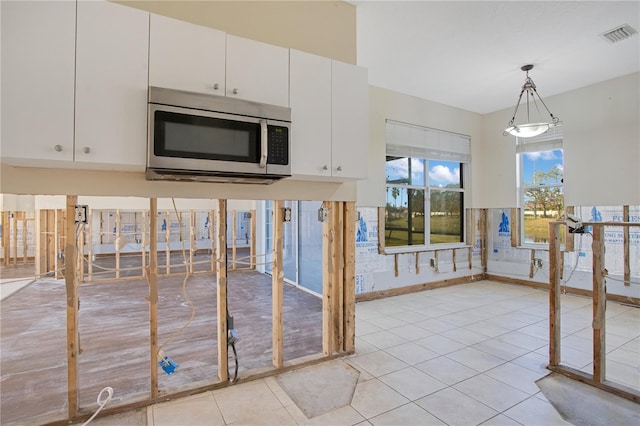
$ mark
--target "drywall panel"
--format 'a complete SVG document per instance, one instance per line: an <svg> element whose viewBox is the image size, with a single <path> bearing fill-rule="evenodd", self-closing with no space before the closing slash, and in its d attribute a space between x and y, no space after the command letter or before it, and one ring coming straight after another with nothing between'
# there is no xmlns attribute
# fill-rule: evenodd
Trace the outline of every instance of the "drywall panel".
<svg viewBox="0 0 640 426"><path fill-rule="evenodd" d="M387 119L470 136L471 140L471 179L467 186L473 194L472 186L476 180L481 179L473 166L476 156L480 154L482 146L482 115L373 86L369 86L369 110L370 142L368 180L358 181L358 198L357 202L358 206L385 207L385 176L386 132L385 123ZM471 199L465 200L468 207L475 207L476 197L472 195Z"/></svg>
<svg viewBox="0 0 640 426"><path fill-rule="evenodd" d="M176 1L154 0L152 1L116 1L122 4L204 26L218 29L225 32L279 46L296 49L352 64L356 64L356 6L342 1Z"/></svg>
<svg viewBox="0 0 640 426"><path fill-rule="evenodd" d="M564 136L564 189L566 205L632 205L640 203L640 106L640 72L596 84L545 99L547 106L562 121ZM474 198L480 202L474 207L495 208L516 207L516 180L515 137L502 137L503 130L511 116L513 108L484 115L485 132L483 138L484 146L479 156L473 157L474 175L478 178L474 183Z"/></svg>

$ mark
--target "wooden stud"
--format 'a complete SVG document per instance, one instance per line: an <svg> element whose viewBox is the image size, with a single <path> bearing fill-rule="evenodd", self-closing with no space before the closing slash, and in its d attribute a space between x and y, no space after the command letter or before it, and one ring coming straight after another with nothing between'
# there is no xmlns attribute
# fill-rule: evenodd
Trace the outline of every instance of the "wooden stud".
<svg viewBox="0 0 640 426"><path fill-rule="evenodd" d="M561 337L560 332L561 308L561 270L559 266L562 255L560 248L560 223L556 222L549 225L549 274L550 280L549 284L550 288L549 293L549 325L550 329L549 346L549 365L552 367L558 366L560 362Z"/></svg>
<svg viewBox="0 0 640 426"><path fill-rule="evenodd" d="M473 270L472 269L473 252L471 247L469 247L467 248L468 252L468 266L469 270Z"/></svg>
<svg viewBox="0 0 640 426"><path fill-rule="evenodd" d="M77 235L78 241L77 248L78 246L78 252L76 257L77 261L76 264L77 274L79 282L84 282L84 256L85 234L86 230L82 227L82 231ZM77 226L83 226L79 225Z"/></svg>
<svg viewBox="0 0 640 426"><path fill-rule="evenodd" d="M379 207L378 210L378 254L385 254L385 236L386 234L385 227L386 207Z"/></svg>
<svg viewBox="0 0 640 426"><path fill-rule="evenodd" d="M420 272L420 252L416 252L415 255L415 264L416 274L417 276Z"/></svg>
<svg viewBox="0 0 640 426"><path fill-rule="evenodd" d="M344 247L344 282L343 286L344 292L344 314L344 345L343 350L348 353L355 353L355 256L356 222L356 211L355 202L344 202L344 237L343 241Z"/></svg>
<svg viewBox="0 0 640 426"><path fill-rule="evenodd" d="M487 269L488 259L488 246L487 248L488 240L488 209L481 209L480 212L479 227L481 238L481 264L483 269L483 273L486 273Z"/></svg>
<svg viewBox="0 0 640 426"><path fill-rule="evenodd" d="M171 264L170 266L171 243L171 238L170 231L171 227L170 216L170 212L166 210L165 214L166 222L165 235L166 247L165 245L166 263L165 274L168 275L170 274L170 270Z"/></svg>
<svg viewBox="0 0 640 426"><path fill-rule="evenodd" d="M40 277L43 273L43 263L45 260L45 256L43 256L42 250L43 242L44 242L42 229L43 225L44 210L36 210L35 215L35 231L34 229L35 245L34 259L35 269L35 278Z"/></svg>
<svg viewBox="0 0 640 426"><path fill-rule="evenodd" d="M531 249L530 252L530 259L529 278L533 278L534 274L534 269L535 249Z"/></svg>
<svg viewBox="0 0 640 426"><path fill-rule="evenodd" d="M57 210L48 210L47 215L47 243L46 247L47 263L45 273L52 272L52 270L57 277L57 259L58 251L57 246L58 242L57 227Z"/></svg>
<svg viewBox="0 0 640 426"><path fill-rule="evenodd" d="M88 264L87 268L88 278L87 276L88 281L92 281L93 275L93 210L90 209L88 215L89 213L88 222L88 232L89 236L88 243Z"/></svg>
<svg viewBox="0 0 640 426"><path fill-rule="evenodd" d="M65 218L62 210L56 210L56 215L55 234L56 238L55 253L55 275L57 279L63 278L61 263L61 255L65 251L61 249L64 247L63 239L64 241L66 239L64 230L65 228ZM74 208L74 216L75 214L75 206Z"/></svg>
<svg viewBox="0 0 640 426"><path fill-rule="evenodd" d="M144 209L141 213L141 261L143 276L146 276L147 259L146 256L147 234L147 213ZM156 218L153 222L157 224L157 204L156 207ZM157 228L156 230L156 246L157 244ZM156 275L157 273L157 257L156 259ZM156 258L157 256L157 246L156 248Z"/></svg>
<svg viewBox="0 0 640 426"><path fill-rule="evenodd" d="M565 247L565 252L573 252L574 250L574 246L575 236L573 233L569 233L568 231L568 227L566 226L564 227ZM568 214L574 214L574 210L575 210L574 206L566 206L565 209L565 213Z"/></svg>
<svg viewBox="0 0 640 426"><path fill-rule="evenodd" d="M214 225L216 214L215 210L211 210L209 213L209 239L211 242L211 272L216 272L216 250L215 227Z"/></svg>
<svg viewBox="0 0 640 426"><path fill-rule="evenodd" d="M344 208L342 202L334 202L332 210L333 212L333 222L332 226L334 234L333 249L335 263L334 264L334 287L334 303L335 305L333 323L335 339L334 348L338 351L342 351L344 347L344 253Z"/></svg>
<svg viewBox="0 0 640 426"><path fill-rule="evenodd" d="M150 359L151 397L156 399L159 395L158 364L158 352L159 348L158 335L158 267L157 254L158 250L157 202L157 198L150 198L149 213L149 267L146 274L149 286L149 322L150 344ZM145 223L143 213L143 224ZM145 240L143 231L143 241Z"/></svg>
<svg viewBox="0 0 640 426"><path fill-rule="evenodd" d="M469 242L472 247L475 246L476 242L477 234L478 223L476 221L476 213L475 209L470 209L469 212L469 231L470 229L469 236Z"/></svg>
<svg viewBox="0 0 640 426"><path fill-rule="evenodd" d="M593 369L593 377L596 382L603 383L606 377L605 368L606 364L605 325L606 293L604 276L606 275L605 264L605 256L604 229L603 225L594 225L592 233L593 273L593 321L592 325L593 331L593 354L594 358Z"/></svg>
<svg viewBox="0 0 640 426"><path fill-rule="evenodd" d="M217 283L217 330L218 334L217 338L218 360L218 377L221 382L228 382L228 357L227 336L228 332L227 325L227 274L226 251L227 244L226 237L226 225L227 203L227 199L218 199L218 214L216 226L218 241L217 266L218 264Z"/></svg>
<svg viewBox="0 0 640 426"><path fill-rule="evenodd" d="M399 254L395 253L397 254L394 254L394 276L397 277L399 276L399 264L398 266L399 260Z"/></svg>
<svg viewBox="0 0 640 426"><path fill-rule="evenodd" d="M520 223L520 218L519 214L520 210L519 208L510 208L510 213L511 229L510 227L511 235L511 247L518 247L520 242L520 235L519 228L518 224Z"/></svg>
<svg viewBox="0 0 640 426"><path fill-rule="evenodd" d="M3 258L3 265L9 265L10 253L10 215L8 211L2 211L2 236Z"/></svg>
<svg viewBox="0 0 640 426"><path fill-rule="evenodd" d="M456 258L456 248L452 249L452 256L453 268L453 272L455 272L457 271Z"/></svg>
<svg viewBox="0 0 640 426"><path fill-rule="evenodd" d="M284 363L283 356L283 280L284 276L283 263L283 201L276 199L273 203L273 255L272 278L272 363L275 368L282 368Z"/></svg>
<svg viewBox="0 0 640 426"><path fill-rule="evenodd" d="M12 233L12 262L15 266L17 264L18 252L18 228L18 218L19 212L12 212L12 223L11 227Z"/></svg>
<svg viewBox="0 0 640 426"><path fill-rule="evenodd" d="M116 211L115 223L116 227L115 232L115 269L116 279L120 279L120 264L121 232L121 216L120 211L118 208Z"/></svg>
<svg viewBox="0 0 640 426"><path fill-rule="evenodd" d="M333 278L334 266L333 252L332 251L334 235L332 231L331 214L329 211L329 218L322 223L322 233L323 243L322 247L323 274L322 278L323 286L323 294L322 331L323 352L325 356L332 355L335 351L334 343L335 339L333 324L334 312L335 305L334 300ZM322 208L331 209L332 203L327 201L323 201Z"/></svg>
<svg viewBox="0 0 640 426"><path fill-rule="evenodd" d="M630 286L631 275L630 270L630 244L629 235L630 231L629 227L623 227L623 246L624 280L624 286ZM628 222L630 221L629 210L629 206L625 205L623 208L623 221Z"/></svg>
<svg viewBox="0 0 640 426"><path fill-rule="evenodd" d="M236 210L232 210L231 214L232 218L232 270L236 270L236 242L237 238L236 231Z"/></svg>
<svg viewBox="0 0 640 426"><path fill-rule="evenodd" d="M22 234L23 256L23 264L27 264L28 254L28 224L27 213L25 212L21 212L22 214Z"/></svg>
<svg viewBox="0 0 640 426"><path fill-rule="evenodd" d="M190 249L189 253L189 273L194 273L194 255L196 248L195 228L196 216L194 211L190 209L190 226L189 245Z"/></svg>
<svg viewBox="0 0 640 426"><path fill-rule="evenodd" d="M256 268L256 227L257 223L256 210L254 209L250 211L251 215L250 222L250 268L255 271Z"/></svg>
<svg viewBox="0 0 640 426"><path fill-rule="evenodd" d="M65 275L66 297L67 341L67 374L68 396L68 414L70 418L78 415L79 404L78 383L78 360L79 350L78 317L79 302L78 298L77 283L75 272L76 253L75 232L75 224L73 219L75 215L75 206L77 203L77 196L66 195L66 212L69 219L66 223L66 233L69 238L67 238L65 249Z"/></svg>

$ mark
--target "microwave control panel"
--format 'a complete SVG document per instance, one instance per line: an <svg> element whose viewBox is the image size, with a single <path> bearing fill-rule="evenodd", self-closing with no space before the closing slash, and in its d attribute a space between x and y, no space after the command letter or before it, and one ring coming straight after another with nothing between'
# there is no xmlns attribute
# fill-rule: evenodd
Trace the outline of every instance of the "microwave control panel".
<svg viewBox="0 0 640 426"><path fill-rule="evenodd" d="M289 147L288 128L286 127L268 125L268 154L267 163L269 164L288 165L289 161Z"/></svg>

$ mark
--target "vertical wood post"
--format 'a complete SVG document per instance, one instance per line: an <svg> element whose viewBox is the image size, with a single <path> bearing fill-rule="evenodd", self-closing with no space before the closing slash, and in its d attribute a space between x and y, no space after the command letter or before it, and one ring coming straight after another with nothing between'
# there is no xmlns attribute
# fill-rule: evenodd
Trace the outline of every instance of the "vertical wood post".
<svg viewBox="0 0 640 426"><path fill-rule="evenodd" d="M565 252L573 252L574 250L574 244L575 240L574 235L573 233L569 233L569 230L567 226L564 227L565 245ZM574 214L575 208L574 206L566 206L565 209L565 213L568 214Z"/></svg>
<svg viewBox="0 0 640 426"><path fill-rule="evenodd" d="M481 209L480 212L479 224L479 228L481 236L481 264L483 269L483 273L486 273L487 269L488 251L488 209Z"/></svg>
<svg viewBox="0 0 640 426"><path fill-rule="evenodd" d="M194 211L190 209L190 224L189 245L190 249L189 262L188 269L189 267L189 273L194 273L194 268L193 264L194 260L194 255L196 248L196 240L195 236L196 222L196 215Z"/></svg>
<svg viewBox="0 0 640 426"><path fill-rule="evenodd" d="M88 217L88 248L87 253L88 257L87 268L87 277L88 281L92 281L93 265L93 210L89 208Z"/></svg>
<svg viewBox="0 0 640 426"><path fill-rule="evenodd" d="M79 346L78 323L78 302L77 281L75 273L76 254L75 231L75 224L73 219L75 216L75 206L77 203L77 196L66 195L66 210L67 214L66 231L67 236L65 250L65 275L66 297L67 341L67 354L68 414L70 418L78 415L79 404L78 389L78 362Z"/></svg>
<svg viewBox="0 0 640 426"><path fill-rule="evenodd" d="M232 220L232 270L236 270L236 242L237 238L236 231L236 210L232 210L231 212Z"/></svg>
<svg viewBox="0 0 640 426"><path fill-rule="evenodd" d="M353 353L355 350L355 251L356 229L356 211L355 202L344 202L344 231L343 235L344 253L344 282L343 286L344 290L344 345L343 350L348 353Z"/></svg>
<svg viewBox="0 0 640 426"><path fill-rule="evenodd" d="M420 252L416 252L415 255L415 264L416 274L417 276L420 272Z"/></svg>
<svg viewBox="0 0 640 426"><path fill-rule="evenodd" d="M227 272L226 249L227 245L226 236L227 199L218 199L218 216L216 225L218 240L217 262L218 266L217 279L217 327L218 371L218 377L221 382L228 382L228 358L227 335L228 334L226 312L227 314Z"/></svg>
<svg viewBox="0 0 640 426"><path fill-rule="evenodd" d="M215 236L215 229L214 224L216 215L213 209L209 213L210 216L209 235L211 247L211 271L214 272L216 271L216 259Z"/></svg>
<svg viewBox="0 0 640 426"><path fill-rule="evenodd" d="M45 271L43 267L43 263L46 259L46 255L43 255L43 251L42 251L44 243L43 230L43 226L46 226L46 223L44 219L44 210L35 210L35 229L34 233L35 241L35 250L34 254L35 272L35 277L40 277Z"/></svg>
<svg viewBox="0 0 640 426"><path fill-rule="evenodd" d="M386 233L385 229L386 217L386 207L379 207L378 210L378 254L384 254L385 250L385 237Z"/></svg>
<svg viewBox="0 0 640 426"><path fill-rule="evenodd" d="M322 203L322 208L329 209L329 215L322 224L322 233L323 243L322 247L323 274L322 278L323 286L323 296L322 329L323 355L332 355L335 351L334 343L335 339L335 331L333 326L334 310L334 285L333 278L334 262L332 249L334 236L332 230L331 211L332 203L326 201Z"/></svg>
<svg viewBox="0 0 640 426"><path fill-rule="evenodd" d="M529 278L533 278L534 272L534 265L535 253L535 249L531 249L530 252L530 262Z"/></svg>
<svg viewBox="0 0 640 426"><path fill-rule="evenodd" d="M336 339L334 345L337 351L342 351L344 347L344 248L344 203L340 202L333 202L333 223L332 227L334 232L334 245L333 250L335 258L334 269L334 300L335 306L333 323L334 323Z"/></svg>
<svg viewBox="0 0 640 426"><path fill-rule="evenodd" d="M147 212L144 210L142 210L141 215L141 262L143 274L141 275L146 276L147 259L146 256L147 234ZM154 223L157 224L157 212L155 220L154 218ZM156 246L157 244L157 228L156 230ZM156 260L156 275L157 273L157 258ZM157 211L157 198L156 200L156 213ZM156 257L157 255L157 246L156 248Z"/></svg>
<svg viewBox="0 0 640 426"><path fill-rule="evenodd" d="M250 268L255 271L256 265L256 225L257 223L256 210L254 209L250 211L251 216L250 221Z"/></svg>
<svg viewBox="0 0 640 426"><path fill-rule="evenodd" d="M166 262L166 267L165 271L166 275L170 275L170 261L171 247L171 243L170 239L171 239L170 231L171 229L170 212L166 210L165 215L166 221L165 234L165 238L166 244L165 248Z"/></svg>
<svg viewBox="0 0 640 426"><path fill-rule="evenodd" d="M61 253L66 254L62 248L66 246L66 242L68 238L66 234L66 210L62 209L58 209L56 212L56 229L55 233L56 243L55 268L56 274L56 278L60 279L64 277L64 274L62 273L61 260ZM74 216L75 218L75 206L74 208ZM66 256L65 260L66 263Z"/></svg>
<svg viewBox="0 0 640 426"><path fill-rule="evenodd" d="M157 207L157 198L150 198L149 213L149 267L147 272L147 276L149 284L149 324L150 346L150 358L151 398L157 398L159 394L158 369L158 352L159 348L158 343L158 273L157 250L158 246ZM145 241L144 232L141 240ZM143 211L143 225L145 222Z"/></svg>
<svg viewBox="0 0 640 426"><path fill-rule="evenodd" d="M78 252L76 257L77 261L75 267L76 265L78 279L80 282L84 282L84 254L85 236L86 230L83 225L77 225L82 227L82 231L77 235L78 239L77 248L78 248Z"/></svg>
<svg viewBox="0 0 640 426"><path fill-rule="evenodd" d="M453 250L452 248L452 253L453 271L455 272L457 271L456 256L456 251L458 251L454 248Z"/></svg>
<svg viewBox="0 0 640 426"><path fill-rule="evenodd" d="M10 228L9 211L2 211L2 236L3 258L3 264L8 266L10 255Z"/></svg>
<svg viewBox="0 0 640 426"><path fill-rule="evenodd" d="M274 368L283 368L283 358L283 280L284 276L283 263L283 207L284 205L282 200L274 200L273 205L273 254L272 277L272 360Z"/></svg>
<svg viewBox="0 0 640 426"><path fill-rule="evenodd" d="M629 239L630 227L626 226L623 229L623 247L624 255L623 253L624 273L624 286L630 286L630 281L631 277L630 270L630 241ZM629 210L629 206L625 205L623 208L623 222L630 222Z"/></svg>
<svg viewBox="0 0 640 426"><path fill-rule="evenodd" d="M606 363L605 326L606 292L604 280L605 272L605 256L604 229L603 225L593 224L593 240L592 244L593 262L593 321L592 325L593 329L593 354L594 358L593 373L594 380L598 383L602 383L606 378L605 367Z"/></svg>
<svg viewBox="0 0 640 426"><path fill-rule="evenodd" d="M511 228L510 226L511 246L514 247L518 247L520 240L520 228L518 225L520 222L519 218L520 214L520 208L510 208L510 220Z"/></svg>
<svg viewBox="0 0 640 426"><path fill-rule="evenodd" d="M57 220L58 210L47 210L47 234L46 255L47 259L45 272L49 272L54 271L57 278L58 247Z"/></svg>
<svg viewBox="0 0 640 426"><path fill-rule="evenodd" d="M122 245L121 242L121 216L120 211L118 208L116 211L115 223L116 227L115 232L115 241L116 245L115 250L116 248L115 259L115 269L116 279L120 278L120 249Z"/></svg>
<svg viewBox="0 0 640 426"><path fill-rule="evenodd" d="M12 245L11 243L12 249L12 262L14 265L17 264L18 252L18 220L19 212L15 211L14 210L12 220Z"/></svg>
<svg viewBox="0 0 640 426"><path fill-rule="evenodd" d="M21 212L22 216L22 235L23 257L23 263L25 264L27 263L28 253L28 224L27 213L25 212Z"/></svg>
<svg viewBox="0 0 640 426"><path fill-rule="evenodd" d="M550 331L549 352L550 366L554 367L559 365L560 361L560 352L561 344L560 340L561 298L560 300L561 276L562 272L560 268L562 254L560 250L560 224L556 223L549 224L549 275L550 279L549 304L550 314L549 323Z"/></svg>

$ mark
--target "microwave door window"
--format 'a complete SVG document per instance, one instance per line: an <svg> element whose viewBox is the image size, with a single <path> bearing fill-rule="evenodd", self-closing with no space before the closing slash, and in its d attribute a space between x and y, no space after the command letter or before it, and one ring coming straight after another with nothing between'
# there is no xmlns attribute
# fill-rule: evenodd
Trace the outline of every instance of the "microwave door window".
<svg viewBox="0 0 640 426"><path fill-rule="evenodd" d="M250 163L257 163L259 159L259 136L260 128L259 124L180 114L157 111L155 143L156 155L164 156Z"/></svg>

